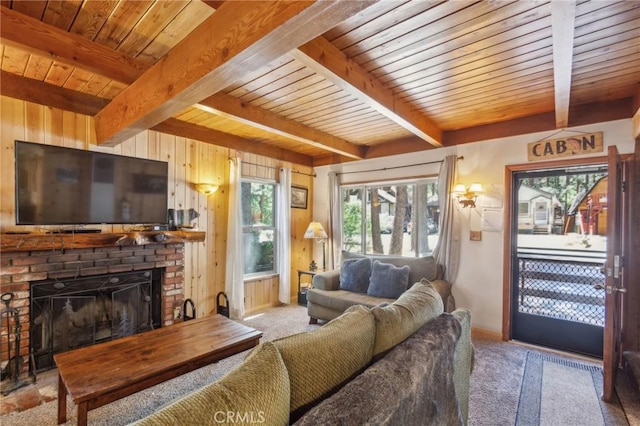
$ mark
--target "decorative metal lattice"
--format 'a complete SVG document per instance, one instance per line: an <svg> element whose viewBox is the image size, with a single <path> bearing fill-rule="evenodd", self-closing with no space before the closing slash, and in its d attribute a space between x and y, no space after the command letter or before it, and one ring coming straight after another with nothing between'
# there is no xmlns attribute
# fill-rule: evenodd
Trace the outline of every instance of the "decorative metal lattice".
<svg viewBox="0 0 640 426"><path fill-rule="evenodd" d="M518 255L519 268L518 283L518 292L519 312L600 326L604 326L605 300L605 277L601 271L602 263L560 260L542 259Z"/></svg>

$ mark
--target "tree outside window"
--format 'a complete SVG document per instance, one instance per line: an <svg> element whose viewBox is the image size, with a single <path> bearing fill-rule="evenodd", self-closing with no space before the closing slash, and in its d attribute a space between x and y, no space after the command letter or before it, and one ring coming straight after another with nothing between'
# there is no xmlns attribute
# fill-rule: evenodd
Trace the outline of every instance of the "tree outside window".
<svg viewBox="0 0 640 426"><path fill-rule="evenodd" d="M275 251L276 221L275 200L277 184L253 181L242 181L241 186L244 263L244 275L257 275L275 273L276 267Z"/></svg>
<svg viewBox="0 0 640 426"><path fill-rule="evenodd" d="M366 254L379 254L409 256L421 256L430 254L435 246L439 232L438 228L439 210L436 179L424 179L419 181L396 183L385 183L367 186L346 186L342 188L342 250Z"/></svg>

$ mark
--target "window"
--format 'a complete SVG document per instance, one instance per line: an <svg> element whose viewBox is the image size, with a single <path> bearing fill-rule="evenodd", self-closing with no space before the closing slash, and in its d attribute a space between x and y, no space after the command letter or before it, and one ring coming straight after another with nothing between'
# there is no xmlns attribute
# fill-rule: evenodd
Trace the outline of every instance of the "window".
<svg viewBox="0 0 640 426"><path fill-rule="evenodd" d="M523 216L529 216L529 202L527 201L522 201L518 203L518 216L522 217Z"/></svg>
<svg viewBox="0 0 640 426"><path fill-rule="evenodd" d="M342 186L342 246L345 251L369 254L383 254L409 256L421 256L430 254L435 246L439 233L438 227L439 211L436 177L417 181L396 183L385 183L362 186Z"/></svg>
<svg viewBox="0 0 640 426"><path fill-rule="evenodd" d="M261 275L275 273L276 269L276 261L275 257L276 249L276 216L275 206L276 198L276 184L249 180L241 182L244 267L244 275Z"/></svg>

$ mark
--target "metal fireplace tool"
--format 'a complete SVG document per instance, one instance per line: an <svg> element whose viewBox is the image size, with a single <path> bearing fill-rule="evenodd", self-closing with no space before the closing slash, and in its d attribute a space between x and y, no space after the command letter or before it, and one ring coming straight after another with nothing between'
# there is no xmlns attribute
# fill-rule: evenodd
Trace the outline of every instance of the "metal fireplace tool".
<svg viewBox="0 0 640 426"><path fill-rule="evenodd" d="M19 317L19 310L10 306L10 302L14 297L14 293L4 293L0 296L0 300L6 305L0 312L0 325L6 317L7 347L7 364L1 369L0 376L0 380L8 379L10 385L2 387L1 394L6 395L17 389L32 383L36 383L36 377L34 359L30 354L30 359L29 374L31 382L20 380L20 375L22 368L22 358L20 355L20 341L22 328ZM13 337L13 346L12 341L11 337ZM0 347L0 354L2 349Z"/></svg>

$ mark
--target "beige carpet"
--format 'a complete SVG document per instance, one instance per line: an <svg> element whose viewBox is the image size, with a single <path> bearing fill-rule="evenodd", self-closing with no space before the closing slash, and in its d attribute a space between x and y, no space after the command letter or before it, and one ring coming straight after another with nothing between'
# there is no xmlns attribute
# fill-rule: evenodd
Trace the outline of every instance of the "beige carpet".
<svg viewBox="0 0 640 426"><path fill-rule="evenodd" d="M528 349L515 344L502 342L486 335L474 333L473 339L476 350L475 368L471 378L469 425L478 426L489 426L514 425L517 417L519 398ZM153 412L163 405L221 377L243 360L246 353L235 355L216 364L200 369L89 412L89 424L114 426L128 424ZM290 305L271 309L259 315L245 320L246 324L263 331L265 341L296 333L316 329L318 325L309 325L305 307ZM33 425L44 426L56 424L57 401L54 401L23 412L0 416L0 426L20 426ZM68 403L68 425L76 425L76 408L69 398ZM630 422L625 424L637 425Z"/></svg>
<svg viewBox="0 0 640 426"><path fill-rule="evenodd" d="M220 378L234 367L242 362L247 353L243 352L216 363L155 386L97 409L88 412L88 425L112 426L125 425L142 418L175 399ZM288 305L270 309L261 314L246 319L244 323L249 326L263 331L263 337L260 341L271 340L288 335L315 329L321 325L309 325L305 307L297 305ZM57 401L53 401L23 412L0 416L0 426L44 426L57 424ZM69 397L67 403L67 425L77 425L77 408Z"/></svg>

